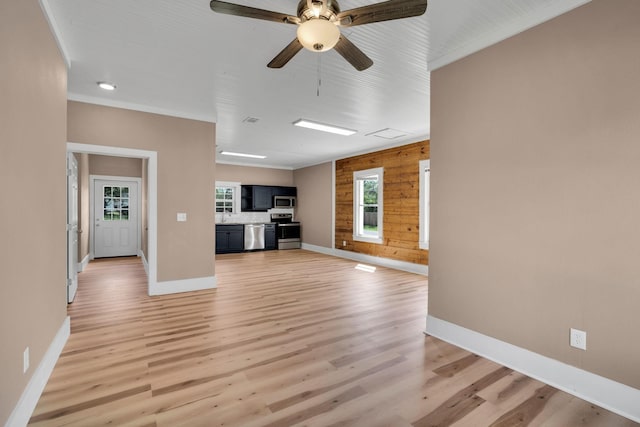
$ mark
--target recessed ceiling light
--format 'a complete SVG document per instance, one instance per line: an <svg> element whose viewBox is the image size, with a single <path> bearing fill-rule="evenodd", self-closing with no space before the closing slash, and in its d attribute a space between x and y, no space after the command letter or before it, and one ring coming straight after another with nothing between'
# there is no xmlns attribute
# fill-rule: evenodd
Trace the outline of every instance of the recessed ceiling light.
<svg viewBox="0 0 640 427"><path fill-rule="evenodd" d="M303 119L300 119L292 123L294 124L292 125L327 132L347 136L355 134L357 131L350 129L335 126Z"/></svg>
<svg viewBox="0 0 640 427"><path fill-rule="evenodd" d="M105 82L99 82L97 83L100 88L105 90L112 91L116 89L116 85L111 83Z"/></svg>
<svg viewBox="0 0 640 427"><path fill-rule="evenodd" d="M266 157L267 156L242 153L231 152L225 151L221 151L220 154L223 155L241 157L253 158L260 159L265 159Z"/></svg>

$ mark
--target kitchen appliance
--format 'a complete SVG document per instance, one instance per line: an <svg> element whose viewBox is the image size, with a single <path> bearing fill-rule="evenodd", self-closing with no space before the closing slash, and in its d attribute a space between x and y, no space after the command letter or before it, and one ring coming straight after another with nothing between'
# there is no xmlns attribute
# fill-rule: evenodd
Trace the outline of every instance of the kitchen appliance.
<svg viewBox="0 0 640 427"><path fill-rule="evenodd" d="M265 224L244 224L244 250L260 250L265 249Z"/></svg>
<svg viewBox="0 0 640 427"><path fill-rule="evenodd" d="M296 204L296 197L294 196L274 196L274 200L273 207L276 208L295 208Z"/></svg>
<svg viewBox="0 0 640 427"><path fill-rule="evenodd" d="M278 249L297 249L301 248L301 227L299 222L293 220L293 214L289 213L273 213L271 216L271 221L277 224L277 233Z"/></svg>

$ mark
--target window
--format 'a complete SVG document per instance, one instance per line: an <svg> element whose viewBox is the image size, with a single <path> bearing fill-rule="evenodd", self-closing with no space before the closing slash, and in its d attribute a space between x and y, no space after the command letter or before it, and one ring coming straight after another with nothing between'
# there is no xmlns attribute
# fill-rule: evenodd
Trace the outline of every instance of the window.
<svg viewBox="0 0 640 427"><path fill-rule="evenodd" d="M216 181L215 192L215 213L237 213L241 210L239 208L240 198L240 183L232 182L224 182Z"/></svg>
<svg viewBox="0 0 640 427"><path fill-rule="evenodd" d="M357 241L362 241L374 243L382 243L383 229L383 168L376 168L367 170L359 171L354 171L354 232L353 239Z"/></svg>
<svg viewBox="0 0 640 427"><path fill-rule="evenodd" d="M104 207L103 218L104 221L124 221L129 220L129 187L125 186L103 186L103 209Z"/></svg>
<svg viewBox="0 0 640 427"><path fill-rule="evenodd" d="M419 247L422 249L429 249L429 234L430 212L430 160L423 160L419 162L419 169L420 173L419 182L420 187L419 202L420 228Z"/></svg>

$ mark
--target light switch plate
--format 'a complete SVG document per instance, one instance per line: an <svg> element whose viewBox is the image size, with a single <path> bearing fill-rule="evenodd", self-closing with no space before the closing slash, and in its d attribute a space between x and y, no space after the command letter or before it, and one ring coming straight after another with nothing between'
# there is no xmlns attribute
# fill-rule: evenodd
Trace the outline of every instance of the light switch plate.
<svg viewBox="0 0 640 427"><path fill-rule="evenodd" d="M187 213L177 213L177 221L180 222L186 222L187 220Z"/></svg>

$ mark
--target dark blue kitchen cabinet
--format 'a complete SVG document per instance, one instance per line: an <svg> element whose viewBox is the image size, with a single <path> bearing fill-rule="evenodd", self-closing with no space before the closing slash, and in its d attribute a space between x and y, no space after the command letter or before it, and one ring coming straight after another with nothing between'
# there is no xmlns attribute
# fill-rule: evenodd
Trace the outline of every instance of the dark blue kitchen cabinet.
<svg viewBox="0 0 640 427"><path fill-rule="evenodd" d="M216 249L215 247L216 254L226 253L241 252L244 250L244 226L241 224L217 224L216 227Z"/></svg>
<svg viewBox="0 0 640 427"><path fill-rule="evenodd" d="M295 197L297 194L297 187L277 186L251 185L241 185L241 211L266 211L274 207L273 202L274 196L286 196Z"/></svg>
<svg viewBox="0 0 640 427"><path fill-rule="evenodd" d="M297 187L279 186L273 186L271 187L272 191L272 196L279 196L296 197L297 195Z"/></svg>
<svg viewBox="0 0 640 427"><path fill-rule="evenodd" d="M265 250L273 250L278 249L276 229L277 225L274 223L266 223L265 226Z"/></svg>
<svg viewBox="0 0 640 427"><path fill-rule="evenodd" d="M271 187L267 186L253 185L243 185L241 188L241 211L266 211L273 207L273 197Z"/></svg>

